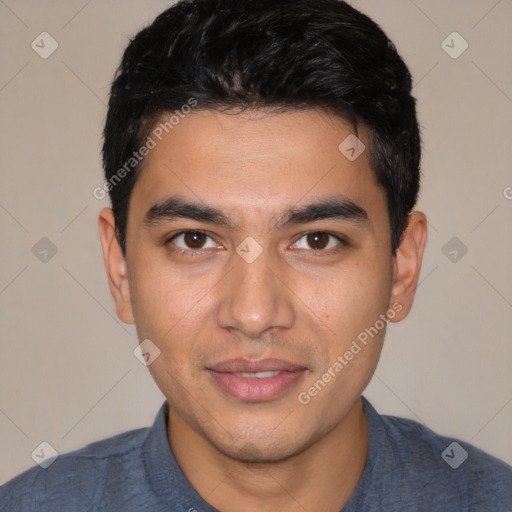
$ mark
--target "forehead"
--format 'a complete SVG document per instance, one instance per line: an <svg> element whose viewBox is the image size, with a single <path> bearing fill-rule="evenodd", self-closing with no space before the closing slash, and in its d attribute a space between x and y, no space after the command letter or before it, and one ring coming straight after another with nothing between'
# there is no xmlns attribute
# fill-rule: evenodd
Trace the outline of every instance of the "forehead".
<svg viewBox="0 0 512 512"><path fill-rule="evenodd" d="M358 152L368 145L365 131L358 132L359 144L351 124L324 111L309 110L275 114L256 111L234 114L208 110L191 113L157 137L151 132L156 146L147 155L132 193L130 209L141 220L147 209L168 197L177 194L192 202L212 205L240 222L260 221L265 217L275 220L284 210L296 205L317 201L334 194L341 194L376 215L386 205L384 191L377 183L365 149L355 160L351 148Z"/></svg>

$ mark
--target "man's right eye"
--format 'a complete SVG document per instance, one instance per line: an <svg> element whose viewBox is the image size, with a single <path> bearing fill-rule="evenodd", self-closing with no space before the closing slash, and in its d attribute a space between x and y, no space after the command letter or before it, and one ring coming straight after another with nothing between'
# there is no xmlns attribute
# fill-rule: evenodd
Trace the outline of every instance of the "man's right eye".
<svg viewBox="0 0 512 512"><path fill-rule="evenodd" d="M166 244L171 243L181 250L178 252L195 252L203 249L218 248L218 246L207 233L200 231L186 230L188 231L183 231L174 235L166 241Z"/></svg>

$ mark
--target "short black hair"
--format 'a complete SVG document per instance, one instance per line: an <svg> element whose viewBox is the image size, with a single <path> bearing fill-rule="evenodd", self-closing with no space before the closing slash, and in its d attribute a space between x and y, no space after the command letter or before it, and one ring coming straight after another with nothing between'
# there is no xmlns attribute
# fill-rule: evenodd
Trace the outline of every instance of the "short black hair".
<svg viewBox="0 0 512 512"><path fill-rule="evenodd" d="M396 252L419 191L421 143L410 72L391 41L374 21L345 2L337 0L182 0L159 15L152 24L138 33L126 48L112 85L104 134L103 157L105 176L115 218L117 234L123 253L126 257L126 229L130 196L142 164L139 152L152 128L162 115L175 112L183 118L184 106L224 111L273 108L283 112L307 108L322 108L341 116L357 130L359 124L364 127L370 139L369 153L372 170L386 194L390 223L392 255Z"/></svg>

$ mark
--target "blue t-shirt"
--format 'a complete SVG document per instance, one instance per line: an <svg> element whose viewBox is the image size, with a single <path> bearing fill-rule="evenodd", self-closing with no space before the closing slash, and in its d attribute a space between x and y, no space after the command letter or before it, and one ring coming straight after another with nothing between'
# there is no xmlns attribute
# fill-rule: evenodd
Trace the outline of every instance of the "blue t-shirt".
<svg viewBox="0 0 512 512"><path fill-rule="evenodd" d="M168 402L164 402L152 427L134 430L90 444L82 449L60 455L47 469L37 466L22 473L0 487L0 512L106 511L121 512L216 512L215 508L206 503L189 483L177 464L167 438ZM512 467L465 442L438 435L415 421L396 417L379 415L365 398L361 397L369 428L369 449L367 461L362 477L354 493L342 512L393 512L397 511L454 512L466 511L483 512L512 512Z"/></svg>

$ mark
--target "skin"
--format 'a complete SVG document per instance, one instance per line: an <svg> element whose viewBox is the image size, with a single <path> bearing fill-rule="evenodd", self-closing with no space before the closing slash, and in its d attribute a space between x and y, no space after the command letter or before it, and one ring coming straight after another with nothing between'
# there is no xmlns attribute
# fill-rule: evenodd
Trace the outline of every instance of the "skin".
<svg viewBox="0 0 512 512"><path fill-rule="evenodd" d="M396 303L401 309L390 322L404 319L412 306L426 240L426 215L413 211L396 256L390 252L390 227L384 191L370 169L366 151L353 162L346 158L337 147L353 130L347 122L324 111L310 110L274 115L256 111L234 114L198 110L185 118L150 151L130 198L127 233L127 258L123 257L115 232L115 221L110 207L100 211L99 226L107 274L118 317L126 323L135 323L139 340L150 339L162 352L148 368L170 405L168 437L177 461L194 488L208 502L221 511L339 511L348 501L360 480L367 457L368 433L360 398L377 365L386 331L385 326L306 406L298 401L298 393L306 391L346 352L358 334L371 326ZM209 365L237 357L252 359L277 358L308 368L300 379L276 399L255 403L236 399L221 391L206 370ZM369 220L327 219L277 228L274 223L284 210L341 194L367 210ZM228 227L182 218L147 224L143 216L155 204L175 193L187 201L219 208L236 226ZM204 247L191 257L190 239L178 238L164 242L182 230L205 230ZM264 251L249 264L235 250L247 236L254 238ZM315 245L306 233L327 231L348 239L346 246L327 236L328 244ZM358 137L370 148L364 131Z"/></svg>

